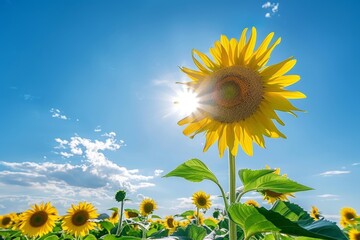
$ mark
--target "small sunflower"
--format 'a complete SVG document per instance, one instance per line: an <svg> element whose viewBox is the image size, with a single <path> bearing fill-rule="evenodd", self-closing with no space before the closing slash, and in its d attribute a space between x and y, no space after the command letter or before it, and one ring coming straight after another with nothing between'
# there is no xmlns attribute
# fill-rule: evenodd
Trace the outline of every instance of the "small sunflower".
<svg viewBox="0 0 360 240"><path fill-rule="evenodd" d="M202 191L197 191L199 192L195 192L192 196L193 203L198 209L202 209L206 210L210 208L211 206L210 195Z"/></svg>
<svg viewBox="0 0 360 240"><path fill-rule="evenodd" d="M349 234L349 240L360 240L360 231L359 231L356 229L351 229L348 234Z"/></svg>
<svg viewBox="0 0 360 240"><path fill-rule="evenodd" d="M245 204L259 208L261 207L259 203L257 201L250 199L246 201Z"/></svg>
<svg viewBox="0 0 360 240"><path fill-rule="evenodd" d="M157 206L154 200L150 198L146 198L144 199L143 199L140 205L139 209L140 213L142 216L146 216L150 214L156 209L157 209Z"/></svg>
<svg viewBox="0 0 360 240"><path fill-rule="evenodd" d="M18 217L19 216L15 213L8 213L10 214L0 215L0 228L5 228L3 229L12 228L17 221Z"/></svg>
<svg viewBox="0 0 360 240"><path fill-rule="evenodd" d="M196 214L196 212L193 213L195 214L187 216L187 219L191 221L196 221L197 217L199 219L198 220L199 225L203 225L205 220L205 219L204 215L200 212L199 212L198 216Z"/></svg>
<svg viewBox="0 0 360 240"><path fill-rule="evenodd" d="M208 217L204 220L208 220L211 221L215 224L218 224L219 222L219 220L218 220L213 217Z"/></svg>
<svg viewBox="0 0 360 240"><path fill-rule="evenodd" d="M175 231L178 225L178 223L174 218L173 216L166 216L164 221L163 224L164 222L164 227L169 230L169 234L170 234Z"/></svg>
<svg viewBox="0 0 360 240"><path fill-rule="evenodd" d="M319 211L317 207L314 206L313 205L310 213L310 216L315 220L319 220L321 216Z"/></svg>
<svg viewBox="0 0 360 240"><path fill-rule="evenodd" d="M264 190L259 192L264 196L264 200L266 200L271 204L275 203L278 200L285 201L289 201L287 197L289 196L294 197L296 197L291 193L279 193L274 191L268 190ZM272 174L280 175L280 168L276 168L274 172ZM266 165L266 169L270 169L270 167ZM286 177L287 177L286 173L281 176Z"/></svg>
<svg viewBox="0 0 360 240"><path fill-rule="evenodd" d="M112 209L113 211L110 217L107 219L106 220L114 224L118 223L120 215L119 214L119 209L115 208Z"/></svg>
<svg viewBox="0 0 360 240"><path fill-rule="evenodd" d="M52 231L53 227L55 226L55 222L58 218L58 213L55 207L52 206L50 202L46 203L41 203L40 205L34 204L31 208L24 212L20 216L20 221L19 228L23 233L23 234L31 237L35 237L39 236L40 237Z"/></svg>
<svg viewBox="0 0 360 240"><path fill-rule="evenodd" d="M190 224L190 220L186 219L184 220L179 221L178 225L181 227L186 227Z"/></svg>
<svg viewBox="0 0 360 240"><path fill-rule="evenodd" d="M197 108L188 116L178 122L180 126L188 124L183 133L191 138L203 131L206 136L205 151L218 140L219 157L223 157L224 150L228 147L232 155L236 157L239 144L247 155L253 155L252 141L265 148L264 136L272 138L286 137L276 127L272 120L276 121L281 125L285 125L275 111L287 112L295 116L294 111L300 111L290 103L289 99L299 99L307 97L302 93L297 91L291 91L284 89L300 80L299 75L284 75L296 65L296 60L291 57L274 65L266 66L273 50L280 42L280 37L269 47L274 33L269 34L255 51L257 30L253 27L248 42L246 38L247 28L243 30L239 40L233 38L229 40L226 36L222 35L220 41L216 41L213 48L209 48L213 59L199 51L193 50L193 61L198 69L194 70L184 67L180 69L193 81L185 83L191 92L197 94Z"/></svg>
<svg viewBox="0 0 360 240"><path fill-rule="evenodd" d="M125 210L124 213L124 215L126 219L138 217L139 215L136 211L138 210L132 210L128 209L130 210Z"/></svg>
<svg viewBox="0 0 360 240"><path fill-rule="evenodd" d="M358 217L356 212L353 208L347 207L343 208L342 208L340 213L341 217L341 221L342 220L344 225L351 225L355 224L357 220L355 219Z"/></svg>
<svg viewBox="0 0 360 240"><path fill-rule="evenodd" d="M96 227L96 223L95 222L91 222L91 220L97 218L99 214L98 215L97 211L94 206L90 203L85 202L81 202L77 205L73 205L68 209L67 213L64 217L63 219L62 226L63 230L70 234L74 235L76 237L80 236L84 236L88 234L90 230L94 229Z"/></svg>

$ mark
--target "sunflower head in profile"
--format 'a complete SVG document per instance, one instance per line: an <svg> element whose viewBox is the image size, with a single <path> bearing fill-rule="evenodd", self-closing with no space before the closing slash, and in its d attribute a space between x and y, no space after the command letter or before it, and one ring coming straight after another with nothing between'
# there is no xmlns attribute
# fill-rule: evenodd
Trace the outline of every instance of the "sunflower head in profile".
<svg viewBox="0 0 360 240"><path fill-rule="evenodd" d="M139 214L137 210L131 209L127 209L124 211L124 215L126 219L135 218L139 216Z"/></svg>
<svg viewBox="0 0 360 240"><path fill-rule="evenodd" d="M157 209L157 206L154 200L150 198L144 198L140 204L139 209L141 215L143 216L147 216L153 212L153 211Z"/></svg>
<svg viewBox="0 0 360 240"><path fill-rule="evenodd" d="M197 191L199 192L195 192L192 196L192 199L193 203L198 209L202 209L206 210L210 208L212 203L211 204L210 195L202 191Z"/></svg>
<svg viewBox="0 0 360 240"><path fill-rule="evenodd" d="M107 220L112 223L115 224L119 221L119 217L120 217L119 213L119 209L117 208L112 208L112 210L111 208L112 212L110 216Z"/></svg>
<svg viewBox="0 0 360 240"><path fill-rule="evenodd" d="M316 206L312 206L311 213L310 211L310 216L315 220L319 220L321 216L319 211L317 207Z"/></svg>
<svg viewBox="0 0 360 240"><path fill-rule="evenodd" d="M359 231L356 229L351 229L348 234L349 236L349 240L360 240L360 231Z"/></svg>
<svg viewBox="0 0 360 240"><path fill-rule="evenodd" d="M251 206L255 206L253 207L260 208L261 207L259 203L256 201L252 199L250 199L246 201L245 204Z"/></svg>
<svg viewBox="0 0 360 240"><path fill-rule="evenodd" d="M169 230L169 234L170 234L175 231L178 225L178 221L175 220L173 216L166 216L164 222L163 220L164 226L165 228Z"/></svg>
<svg viewBox="0 0 360 240"><path fill-rule="evenodd" d="M18 228L24 233L22 234L32 237L40 237L52 231L52 230L55 225L55 223L58 218L58 214L56 208L52 206L50 202L47 203L35 204L28 209L27 211L23 212L20 216Z"/></svg>
<svg viewBox="0 0 360 240"><path fill-rule="evenodd" d="M94 229L96 227L96 223L91 221L92 220L98 217L98 215L97 211L94 206L90 203L85 202L81 202L77 205L73 205L68 209L67 213L64 217L62 223L62 227L64 231L75 236L76 237L82 237L88 234L90 230Z"/></svg>
<svg viewBox="0 0 360 240"><path fill-rule="evenodd" d="M187 125L183 132L187 136L193 137L202 132L206 135L205 151L218 140L219 157L223 156L224 151L228 148L232 155L236 156L239 144L247 155L253 155L252 141L265 148L264 136L272 138L286 137L277 128L273 121L277 121L281 125L285 125L275 111L287 112L294 115L294 111L299 110L290 103L288 99L297 99L306 98L303 93L296 91L290 91L285 88L295 83L301 78L297 75L285 75L288 71L292 69L296 62L292 57L273 65L267 66L272 51L280 42L280 38L270 45L274 33L269 34L255 51L257 29L252 28L250 39L246 39L247 28L242 33L239 40L233 38L229 40L226 36L222 35L219 41L215 42L214 47L210 48L212 59L200 51L193 50L193 61L198 69L194 70L181 66L182 71L190 78L191 82L184 83L187 88L196 95L196 109L186 117L178 122L179 125Z"/></svg>
<svg viewBox="0 0 360 240"><path fill-rule="evenodd" d="M13 228L16 223L17 223L18 219L18 215L15 213L8 213L10 214L0 215L0 228L6 229Z"/></svg>
<svg viewBox="0 0 360 240"><path fill-rule="evenodd" d="M344 227L348 225L352 225L356 223L357 222L356 218L358 217L356 212L353 208L347 207L345 207L341 209L340 213L341 217L341 221L340 222Z"/></svg>

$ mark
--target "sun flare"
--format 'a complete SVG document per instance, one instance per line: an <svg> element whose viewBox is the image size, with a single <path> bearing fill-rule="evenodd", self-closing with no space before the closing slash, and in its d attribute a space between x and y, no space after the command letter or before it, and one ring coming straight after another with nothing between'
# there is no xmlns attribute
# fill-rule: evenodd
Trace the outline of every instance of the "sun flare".
<svg viewBox="0 0 360 240"><path fill-rule="evenodd" d="M175 105L176 111L183 115L188 115L194 112L199 106L197 94L195 92L188 88L183 88L182 90L177 92L177 96L174 101Z"/></svg>

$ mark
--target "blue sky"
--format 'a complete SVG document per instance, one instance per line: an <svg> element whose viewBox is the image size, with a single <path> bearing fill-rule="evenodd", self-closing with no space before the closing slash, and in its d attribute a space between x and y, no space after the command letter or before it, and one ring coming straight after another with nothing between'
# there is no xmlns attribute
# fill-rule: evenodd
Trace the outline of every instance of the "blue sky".
<svg viewBox="0 0 360 240"><path fill-rule="evenodd" d="M216 206L221 205L218 189L208 182L194 184L175 178L160 178L186 160L196 158L203 160L215 173L223 185L227 187L227 158L219 159L216 147L203 154L204 136L198 136L191 140L184 136L177 122L182 116L175 112L172 101L176 91L181 89L175 82L187 80L177 66L194 67L190 57L193 47L205 53L222 34L238 38L244 28L255 26L258 31L258 42L272 31L283 40L273 53L270 65L293 55L298 61L291 73L301 75L302 80L290 88L305 92L307 99L295 102L296 106L307 111L296 118L280 113L287 126L280 128L289 139L267 139L267 149L256 147L253 158L240 153L237 158L237 168L262 168L267 164L272 167L278 167L291 178L316 190L296 194L294 201L309 210L315 204L323 214L334 220L342 206L351 206L360 212L360 193L353 188L360 179L358 124L360 117L358 90L360 86L358 77L360 29L358 22L359 1L260 1L254 0L220 1L179 1L175 0L131 1L24 1L0 0L0 108L1 112L0 137L0 214L27 209L33 202L52 201L62 214L73 203L83 200L92 201L101 213L116 205L113 196L116 189L127 188L132 201L127 206L135 209L144 196L154 198L160 207L155 213L162 215L179 212L191 208L189 197L197 190L204 190L210 193ZM257 195L248 195L261 201Z"/></svg>

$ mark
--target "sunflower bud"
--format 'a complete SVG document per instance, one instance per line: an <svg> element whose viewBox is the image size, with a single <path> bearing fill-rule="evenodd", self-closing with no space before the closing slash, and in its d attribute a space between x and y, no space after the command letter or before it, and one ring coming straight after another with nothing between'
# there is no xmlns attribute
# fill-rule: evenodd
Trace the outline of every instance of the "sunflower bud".
<svg viewBox="0 0 360 240"><path fill-rule="evenodd" d="M116 193L115 197L116 201L120 202L124 201L124 200L126 196L126 192L124 190L120 190Z"/></svg>

